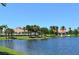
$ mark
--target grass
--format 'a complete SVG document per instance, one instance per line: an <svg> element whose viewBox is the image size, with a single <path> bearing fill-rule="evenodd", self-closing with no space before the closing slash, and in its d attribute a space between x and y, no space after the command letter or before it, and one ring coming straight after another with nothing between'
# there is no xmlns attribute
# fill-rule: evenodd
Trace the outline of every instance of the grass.
<svg viewBox="0 0 79 59"><path fill-rule="evenodd" d="M36 36L37 37L33 36L32 37L26 36L14 36L16 40L38 40L36 39L40 40L47 39L51 37L59 37L61 36L57 36L52 34L46 34L46 36L44 35L42 35L42 38L40 34L38 37ZM11 39L7 39L4 37L0 37L0 40L13 40ZM71 37L79 37L79 35L77 36L76 36L73 34L72 33Z"/></svg>
<svg viewBox="0 0 79 59"><path fill-rule="evenodd" d="M1 46L0 47L0 52L4 52L12 55L28 55L21 52L16 51L12 49Z"/></svg>
<svg viewBox="0 0 79 59"><path fill-rule="evenodd" d="M32 38L28 36L16 36L17 39L22 40L22 39L25 40L34 40L39 39L37 40L49 38L47 37L34 37Z"/></svg>
<svg viewBox="0 0 79 59"><path fill-rule="evenodd" d="M4 37L0 37L0 40L10 40L12 39L7 39Z"/></svg>
<svg viewBox="0 0 79 59"><path fill-rule="evenodd" d="M35 37L35 36L30 37L28 36L14 36L16 40L34 40L39 39L40 40L49 38L49 36L44 36L43 34L41 38L41 36L36 37L38 36ZM10 39L6 39L6 37L0 37L0 40L12 40Z"/></svg>
<svg viewBox="0 0 79 59"><path fill-rule="evenodd" d="M0 37L0 40L8 40L4 37Z"/></svg>

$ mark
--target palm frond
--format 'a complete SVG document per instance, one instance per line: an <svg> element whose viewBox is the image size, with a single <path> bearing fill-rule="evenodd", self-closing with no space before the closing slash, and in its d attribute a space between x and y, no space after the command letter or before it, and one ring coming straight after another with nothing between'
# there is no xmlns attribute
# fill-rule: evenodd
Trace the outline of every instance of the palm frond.
<svg viewBox="0 0 79 59"><path fill-rule="evenodd" d="M6 3L1 3L1 5L6 7Z"/></svg>

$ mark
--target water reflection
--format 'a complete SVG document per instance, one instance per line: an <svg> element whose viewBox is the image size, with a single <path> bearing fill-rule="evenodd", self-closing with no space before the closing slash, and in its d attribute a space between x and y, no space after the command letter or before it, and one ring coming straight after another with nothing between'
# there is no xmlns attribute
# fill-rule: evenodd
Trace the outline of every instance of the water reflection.
<svg viewBox="0 0 79 59"><path fill-rule="evenodd" d="M22 52L31 54L36 55L47 55L45 54L49 55L53 55L52 54L56 55L67 54L79 54L79 37L75 38L66 37L64 38L51 38L47 40L1 40L0 43L1 46L5 46L15 50L20 51Z"/></svg>
<svg viewBox="0 0 79 59"><path fill-rule="evenodd" d="M0 43L1 46L3 46L13 49L14 45L14 44L13 40L1 40Z"/></svg>
<svg viewBox="0 0 79 59"><path fill-rule="evenodd" d="M26 43L26 47L24 48L27 48L27 53L32 54L34 51L35 53L35 51L37 47L33 44L37 42L37 40L32 41L34 40L28 40Z"/></svg>
<svg viewBox="0 0 79 59"><path fill-rule="evenodd" d="M4 45L9 48L13 49L14 48L14 44L13 40L6 40L5 42L4 40Z"/></svg>
<svg viewBox="0 0 79 59"><path fill-rule="evenodd" d="M27 41L25 40L23 40L19 41L21 40L17 41L19 40L14 40L14 50L21 51L25 53L27 53L24 51L27 51L26 45Z"/></svg>

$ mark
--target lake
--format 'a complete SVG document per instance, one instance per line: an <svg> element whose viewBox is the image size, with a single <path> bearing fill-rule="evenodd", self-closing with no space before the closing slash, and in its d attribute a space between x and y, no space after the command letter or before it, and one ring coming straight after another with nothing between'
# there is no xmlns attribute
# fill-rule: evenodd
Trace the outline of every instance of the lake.
<svg viewBox="0 0 79 59"><path fill-rule="evenodd" d="M66 37L62 38L50 38L47 40L0 40L0 46L4 46L15 50L18 51L30 54L35 55L79 55L79 37Z"/></svg>

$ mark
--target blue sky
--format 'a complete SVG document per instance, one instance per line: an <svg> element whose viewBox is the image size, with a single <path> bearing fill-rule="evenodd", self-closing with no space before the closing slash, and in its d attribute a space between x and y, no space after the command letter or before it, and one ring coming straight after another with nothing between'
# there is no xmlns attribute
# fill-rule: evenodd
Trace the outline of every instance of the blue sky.
<svg viewBox="0 0 79 59"><path fill-rule="evenodd" d="M38 4L32 4L34 3L30 4L25 3L25 4L20 3L14 4L15 3L10 4L12 3L9 4L8 2L7 7L0 6L0 25L3 24L7 24L9 27L14 28L20 26L24 26L28 24L30 25L34 24L39 25L42 27L48 27L52 25L56 25L60 27L64 25L65 26L68 28L69 27L70 27L74 28L79 27L79 4L63 4L65 3L61 4L50 3L52 4L48 3L50 4L40 4L36 3Z"/></svg>

